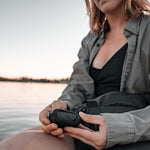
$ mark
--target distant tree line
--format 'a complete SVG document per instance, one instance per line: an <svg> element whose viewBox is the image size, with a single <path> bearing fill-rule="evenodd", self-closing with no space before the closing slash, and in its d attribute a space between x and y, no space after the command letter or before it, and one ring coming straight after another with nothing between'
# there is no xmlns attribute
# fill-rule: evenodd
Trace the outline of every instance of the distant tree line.
<svg viewBox="0 0 150 150"><path fill-rule="evenodd" d="M45 79L47 78L41 79L35 79L26 77L16 78L10 78L0 77L0 81L4 81L17 82L30 82L45 83L68 83L69 82L69 78L55 79Z"/></svg>

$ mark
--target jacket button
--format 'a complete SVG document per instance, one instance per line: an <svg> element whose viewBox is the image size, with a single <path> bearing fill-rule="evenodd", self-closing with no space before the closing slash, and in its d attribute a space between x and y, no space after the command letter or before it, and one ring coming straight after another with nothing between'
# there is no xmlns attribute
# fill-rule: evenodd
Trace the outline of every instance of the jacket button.
<svg viewBox="0 0 150 150"><path fill-rule="evenodd" d="M82 108L81 111L85 113L87 113L87 109L86 108Z"/></svg>
<svg viewBox="0 0 150 150"><path fill-rule="evenodd" d="M98 42L97 47L100 47L100 44Z"/></svg>

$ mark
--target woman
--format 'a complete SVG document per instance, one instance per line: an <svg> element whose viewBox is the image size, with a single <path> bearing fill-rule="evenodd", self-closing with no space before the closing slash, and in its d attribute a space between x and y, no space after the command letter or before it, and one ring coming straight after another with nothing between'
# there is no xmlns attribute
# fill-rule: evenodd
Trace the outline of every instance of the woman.
<svg viewBox="0 0 150 150"><path fill-rule="evenodd" d="M111 150L136 149L146 149L150 148L150 142L145 142L150 140L150 116L149 118L150 107L146 105L146 108L141 109L124 113L102 113L102 115L93 115L85 114L80 112L80 116L85 122L99 125L99 131L94 131L80 124L78 128L66 127L64 129L58 128L56 124L51 123L47 118L47 113L57 108L64 109L71 109L84 103L88 100L104 94L106 94L112 91L120 91L126 93L132 93L135 95L140 95L147 103L149 106L150 96L150 17L144 14L143 12L150 13L149 9L150 5L147 0L91 0L90 2L86 0L87 9L90 19L90 26L91 30L82 42L82 46L79 52L79 61L75 63L74 68L69 85L65 89L60 98L49 105L42 111L39 116L42 126L28 130L3 140L0 144L0 149L5 150L10 149L17 150L21 149L26 150L34 149L39 150L43 149L46 150L59 150L66 149L64 150L85 149L102 149L107 148ZM79 139L74 143L73 138Z"/></svg>

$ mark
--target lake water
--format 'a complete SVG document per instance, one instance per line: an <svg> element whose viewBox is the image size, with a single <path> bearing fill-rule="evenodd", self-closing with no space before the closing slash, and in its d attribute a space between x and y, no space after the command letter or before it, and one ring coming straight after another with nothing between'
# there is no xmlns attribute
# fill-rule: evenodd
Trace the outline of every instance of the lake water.
<svg viewBox="0 0 150 150"><path fill-rule="evenodd" d="M7 82L0 82L0 140L8 136L23 130L36 126L40 125L40 123L38 119L38 116L40 111L54 100L56 100L61 94L63 90L66 86L68 84L61 84L41 83L27 83Z"/></svg>

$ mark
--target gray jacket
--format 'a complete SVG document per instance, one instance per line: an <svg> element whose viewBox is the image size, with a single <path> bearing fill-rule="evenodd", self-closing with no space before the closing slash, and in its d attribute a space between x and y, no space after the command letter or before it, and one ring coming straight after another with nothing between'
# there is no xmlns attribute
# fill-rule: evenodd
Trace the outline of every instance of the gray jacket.
<svg viewBox="0 0 150 150"><path fill-rule="evenodd" d="M127 23L124 30L124 34L127 39L128 43L128 47L123 67L121 79L121 83L120 90L121 92L136 93L140 94L148 101L150 101L150 17L145 15L145 16L142 15L135 19L130 19ZM93 79L89 76L89 67L94 57L102 46L104 42L104 32L105 31L101 30L100 34L97 34L89 32L86 37L82 41L82 45L80 49L78 54L79 60L74 64L73 68L73 72L71 76L70 82L63 92L59 99L67 103L70 109L86 101L86 100L94 98L94 83ZM124 144L133 143L137 141L150 140L150 106L147 106L146 108L119 114L120 113L111 114L113 113L103 113L107 127L108 136L106 148L111 147L117 144Z"/></svg>

